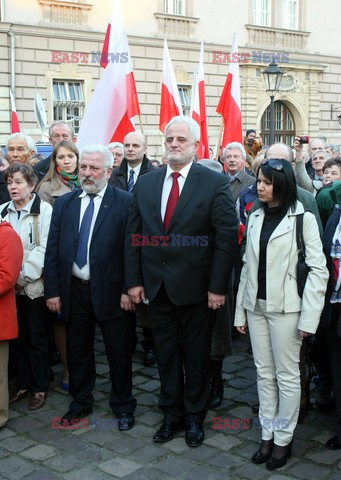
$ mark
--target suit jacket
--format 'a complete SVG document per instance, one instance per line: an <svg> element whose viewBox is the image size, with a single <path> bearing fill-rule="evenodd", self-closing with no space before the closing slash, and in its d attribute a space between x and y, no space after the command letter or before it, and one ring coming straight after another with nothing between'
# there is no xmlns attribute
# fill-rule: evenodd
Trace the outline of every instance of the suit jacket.
<svg viewBox="0 0 341 480"><path fill-rule="evenodd" d="M256 178L251 176L244 170L243 170L238 173L238 174L236 178L231 182L230 181L230 186L231 192L235 202L236 202L238 198L240 193L247 188L252 185L256 182Z"/></svg>
<svg viewBox="0 0 341 480"><path fill-rule="evenodd" d="M128 180L127 175L127 160L124 158L120 166L114 169L111 176L108 183L122 190L127 191L127 184ZM155 168L149 159L144 154L144 156L138 178L146 173L153 171ZM134 190L137 183L135 181Z"/></svg>
<svg viewBox="0 0 341 480"><path fill-rule="evenodd" d="M0 204L2 204L11 200L11 199L8 192L7 185L5 182L4 177L4 172L2 171L0 171Z"/></svg>
<svg viewBox="0 0 341 480"><path fill-rule="evenodd" d="M102 320L107 320L122 314L120 307L120 299L124 284L123 260L124 250L124 236L131 195L108 185L103 198L96 220L90 245L89 259L90 263L91 291L92 301L95 315ZM64 315L68 320L71 300L70 292L71 286L72 268L76 253L78 237L81 200L79 196L83 190L79 190L62 196L55 200L46 252L44 276L45 282L45 298L47 299L60 296Z"/></svg>
<svg viewBox="0 0 341 480"><path fill-rule="evenodd" d="M170 299L175 305L188 305L205 301L208 291L219 294L226 294L237 244L237 235L238 225L234 204L226 177L193 162L167 230L164 230L161 215L161 198L166 169L158 169L140 178L135 190L130 210L127 227L125 259L126 285L130 287L144 285L147 298L153 301L163 282ZM135 235L141 235L144 242L154 236L150 246L136 246ZM167 245L162 245L165 241L158 241L160 236L168 236Z"/></svg>

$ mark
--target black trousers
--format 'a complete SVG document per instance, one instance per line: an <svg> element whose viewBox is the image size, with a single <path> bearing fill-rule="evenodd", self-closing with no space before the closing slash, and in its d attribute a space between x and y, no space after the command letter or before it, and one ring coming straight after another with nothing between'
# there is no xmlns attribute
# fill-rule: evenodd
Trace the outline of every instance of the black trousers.
<svg viewBox="0 0 341 480"><path fill-rule="evenodd" d="M49 383L48 373L49 371L49 330L47 311L44 298L40 297L32 300L25 295L17 295L16 298L19 333L18 339L13 341L14 345L17 376L17 387L19 390L24 389L29 389L32 393L48 391Z"/></svg>
<svg viewBox="0 0 341 480"><path fill-rule="evenodd" d="M338 303L332 307L331 317L327 333L330 360L333 384L334 397L335 401L338 420L336 431L336 433L341 439L341 338L340 334L341 326L341 309Z"/></svg>
<svg viewBox="0 0 341 480"><path fill-rule="evenodd" d="M163 285L156 297L150 304L152 319L152 326L161 384L159 407L164 413L164 419L173 422L179 422L183 420L203 422L207 412L206 406L209 392L210 380L210 374L209 369L211 340L215 317L213 311L207 307L207 301L193 305L179 306L172 304Z"/></svg>
<svg viewBox="0 0 341 480"><path fill-rule="evenodd" d="M73 279L71 294L72 298L70 316L66 324L67 358L70 373L69 390L73 400L70 405L70 409L80 412L91 407L94 400L92 393L95 386L96 375L94 345L96 322L101 329L110 371L111 385L111 391L109 403L110 407L116 414L123 413L133 413L136 406L136 401L132 394L132 368L131 345L131 323L123 310L121 315L108 320L103 320L96 317L92 308L91 289L90 284L82 284L80 280Z"/></svg>

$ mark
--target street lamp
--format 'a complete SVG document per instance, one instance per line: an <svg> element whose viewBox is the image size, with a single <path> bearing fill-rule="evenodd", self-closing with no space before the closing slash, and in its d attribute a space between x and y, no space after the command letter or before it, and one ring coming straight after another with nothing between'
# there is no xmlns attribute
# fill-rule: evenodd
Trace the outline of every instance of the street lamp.
<svg viewBox="0 0 341 480"><path fill-rule="evenodd" d="M262 73L263 75L267 93L269 93L271 102L270 103L270 145L274 143L274 98L275 94L278 92L280 85L284 72L280 69L276 63L272 62Z"/></svg>

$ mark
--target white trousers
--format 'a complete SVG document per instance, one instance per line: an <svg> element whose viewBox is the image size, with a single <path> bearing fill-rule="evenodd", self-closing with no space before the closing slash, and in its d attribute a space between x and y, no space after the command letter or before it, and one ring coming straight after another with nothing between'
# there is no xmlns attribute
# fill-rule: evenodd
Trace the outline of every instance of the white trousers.
<svg viewBox="0 0 341 480"><path fill-rule="evenodd" d="M259 412L259 418L262 429L262 440L269 440L273 438L276 445L285 446L291 442L297 422L299 412L301 391L300 382L299 359L302 340L299 334L298 328L299 312L286 314L265 312L266 300L257 300L255 312L247 311L247 317L254 359L257 370L257 385L260 405Z"/></svg>
<svg viewBox="0 0 341 480"><path fill-rule="evenodd" d="M6 423L8 419L9 415L9 406L8 383L8 368L9 346L8 341L0 341L0 427L3 427Z"/></svg>

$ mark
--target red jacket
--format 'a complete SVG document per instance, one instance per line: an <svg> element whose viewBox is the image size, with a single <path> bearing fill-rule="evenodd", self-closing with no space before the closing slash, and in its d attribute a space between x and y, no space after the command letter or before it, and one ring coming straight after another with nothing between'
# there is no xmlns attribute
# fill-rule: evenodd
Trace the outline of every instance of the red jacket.
<svg viewBox="0 0 341 480"><path fill-rule="evenodd" d="M22 243L20 238L13 229L9 223L5 222L0 223L0 341L4 341L9 340L18 336L18 330L16 309L15 292L14 288L20 272L23 256L23 252Z"/></svg>

